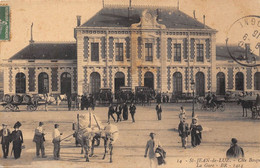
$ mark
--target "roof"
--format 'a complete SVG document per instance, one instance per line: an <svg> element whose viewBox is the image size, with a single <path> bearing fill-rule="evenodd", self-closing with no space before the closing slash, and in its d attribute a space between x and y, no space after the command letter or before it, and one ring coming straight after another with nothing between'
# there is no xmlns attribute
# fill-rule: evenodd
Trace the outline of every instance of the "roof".
<svg viewBox="0 0 260 168"><path fill-rule="evenodd" d="M142 11L146 10L151 13L156 14L157 14L157 9L159 8L152 7L146 6L148 7L132 7L130 18L129 20L128 15L128 7L122 7L114 6L116 7L110 6L112 7L105 7L103 8L93 16L93 17L79 27L130 27L132 24L141 22L140 21L140 16L142 16ZM206 26L204 26L204 24L175 8L169 8L163 7L159 9L160 13L160 16L162 20L157 22L166 26L166 28L195 29L211 29L210 27Z"/></svg>
<svg viewBox="0 0 260 168"><path fill-rule="evenodd" d="M9 59L12 59L10 60L25 59L47 59L45 60L51 59L68 60L77 59L76 47L76 43L30 43L30 44L21 50Z"/></svg>
<svg viewBox="0 0 260 168"><path fill-rule="evenodd" d="M233 45L229 45L227 50L227 46L223 44L220 44L216 46L216 60L233 60L230 55L231 54L234 58L240 58L240 57L245 55L245 49L241 47ZM254 56L258 62L260 60L258 56L254 54L250 54L250 56ZM229 55L228 49L230 52L230 53Z"/></svg>

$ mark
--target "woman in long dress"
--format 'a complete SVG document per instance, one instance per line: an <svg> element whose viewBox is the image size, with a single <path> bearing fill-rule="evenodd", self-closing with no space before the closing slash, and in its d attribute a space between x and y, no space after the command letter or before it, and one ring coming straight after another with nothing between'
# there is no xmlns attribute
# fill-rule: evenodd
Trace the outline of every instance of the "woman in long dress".
<svg viewBox="0 0 260 168"><path fill-rule="evenodd" d="M201 125L198 124L198 119L197 117L193 117L192 120L192 122L190 126L191 134L191 145L194 147L198 146L199 145L200 145L202 137L201 133L202 129L203 129Z"/></svg>
<svg viewBox="0 0 260 168"><path fill-rule="evenodd" d="M13 149L12 149L14 153L14 158L16 159L20 158L21 153L22 149L23 137L21 129L20 131L19 129L21 125L21 124L18 120L14 126L14 130L15 129L12 133Z"/></svg>

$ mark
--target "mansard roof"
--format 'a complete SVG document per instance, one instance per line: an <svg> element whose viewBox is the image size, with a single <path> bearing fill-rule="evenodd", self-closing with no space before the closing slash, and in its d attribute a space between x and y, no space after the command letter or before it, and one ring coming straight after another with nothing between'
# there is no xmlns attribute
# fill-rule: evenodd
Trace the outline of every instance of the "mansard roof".
<svg viewBox="0 0 260 168"><path fill-rule="evenodd" d="M20 51L10 58L11 60L24 59L43 59L47 60L49 59L66 60L70 60L77 59L76 47L76 43L42 43L34 42L36 43L31 43Z"/></svg>
<svg viewBox="0 0 260 168"><path fill-rule="evenodd" d="M222 61L229 60L233 60L230 55L230 54L231 54L234 58L238 58L244 56L245 54L245 49L241 47L234 45L229 45L227 50L227 46L224 44L218 44L216 47L216 60L224 60ZM258 62L260 59L258 58L260 57L254 54L251 54L251 56L254 56ZM229 55L229 52L227 51L230 51L230 53Z"/></svg>
<svg viewBox="0 0 260 168"><path fill-rule="evenodd" d="M156 7L142 6L133 6L131 12L129 19L128 16L128 7L112 6L109 7L105 7L103 8L93 16L93 17L79 27L130 27L132 24L141 22L140 21L140 17L142 16L142 11L146 10L150 13L157 14L157 8L160 12L160 16L161 20L157 20L158 23L166 26L166 28L190 29L212 29L195 19L175 8L168 8L164 7L160 8Z"/></svg>

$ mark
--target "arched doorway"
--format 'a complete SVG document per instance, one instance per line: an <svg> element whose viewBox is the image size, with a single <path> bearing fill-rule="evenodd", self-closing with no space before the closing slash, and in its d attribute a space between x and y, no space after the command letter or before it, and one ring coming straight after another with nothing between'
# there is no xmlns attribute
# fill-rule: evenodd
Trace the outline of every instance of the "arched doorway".
<svg viewBox="0 0 260 168"><path fill-rule="evenodd" d="M65 73L62 73L60 78L61 86L61 94L69 94L70 96L71 92L71 75L67 72L63 72Z"/></svg>
<svg viewBox="0 0 260 168"><path fill-rule="evenodd" d="M243 91L244 89L244 76L242 72L238 72L235 76L235 88L236 90L240 90Z"/></svg>
<svg viewBox="0 0 260 168"><path fill-rule="evenodd" d="M154 76L152 72L146 72L144 76L144 86L148 87L149 88L154 89Z"/></svg>
<svg viewBox="0 0 260 168"><path fill-rule="evenodd" d="M92 72L90 76L90 93L93 94L94 94L94 95L99 93L99 91L101 84L100 74L96 72Z"/></svg>
<svg viewBox="0 0 260 168"><path fill-rule="evenodd" d="M39 74L38 79L38 93L41 94L49 93L49 78L47 73L43 72Z"/></svg>
<svg viewBox="0 0 260 168"><path fill-rule="evenodd" d="M182 74L179 72L175 72L173 75L173 92L175 95L179 95L182 94Z"/></svg>
<svg viewBox="0 0 260 168"><path fill-rule="evenodd" d="M217 75L217 87L216 94L219 95L225 95L225 74L223 72L219 72Z"/></svg>
<svg viewBox="0 0 260 168"><path fill-rule="evenodd" d="M205 96L205 78L203 73L202 72L198 72L196 75L196 84L195 82L196 88L196 95L201 96Z"/></svg>
<svg viewBox="0 0 260 168"><path fill-rule="evenodd" d="M125 77L124 73L120 72L118 72L115 74L114 85L115 89L115 93L118 91L121 86L125 86Z"/></svg>
<svg viewBox="0 0 260 168"><path fill-rule="evenodd" d="M254 89L256 90L260 90L260 72L256 72L254 75Z"/></svg>
<svg viewBox="0 0 260 168"><path fill-rule="evenodd" d="M16 89L16 93L26 93L26 77L24 73L18 73L16 74L15 83Z"/></svg>

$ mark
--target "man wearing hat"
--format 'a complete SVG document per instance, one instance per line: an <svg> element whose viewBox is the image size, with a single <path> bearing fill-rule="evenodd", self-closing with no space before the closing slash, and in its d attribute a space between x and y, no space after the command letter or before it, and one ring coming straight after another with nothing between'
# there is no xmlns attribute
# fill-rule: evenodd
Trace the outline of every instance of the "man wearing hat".
<svg viewBox="0 0 260 168"><path fill-rule="evenodd" d="M39 157L40 157L40 149L41 151L42 158L46 158L45 153L44 141L45 141L43 125L44 125L43 122L39 122L39 126L35 129L34 139L33 140L36 144L36 156Z"/></svg>
<svg viewBox="0 0 260 168"><path fill-rule="evenodd" d="M236 138L232 138L231 140L231 144L229 149L227 150L226 155L227 158L240 158L244 157L244 152L242 147L241 149L241 147L237 145L237 140Z"/></svg>
<svg viewBox="0 0 260 168"><path fill-rule="evenodd" d="M54 151L53 149L54 158L55 160L59 160L60 158L60 145L62 132L61 134L59 130L58 131L59 125L57 124L54 125L53 138L52 142L54 145Z"/></svg>
<svg viewBox="0 0 260 168"><path fill-rule="evenodd" d="M2 124L2 128L3 127L0 131L1 142L0 143L2 144L3 156L5 159L7 158L9 150L9 146L11 138L10 130L8 129L7 128L7 124Z"/></svg>
<svg viewBox="0 0 260 168"><path fill-rule="evenodd" d="M185 122L186 118L184 116L180 121L178 128L179 135L181 138L182 146L185 150L186 149L187 141L188 136L190 132L188 123Z"/></svg>
<svg viewBox="0 0 260 168"><path fill-rule="evenodd" d="M155 152L156 148L160 146L160 142L156 140L155 141L155 136L156 134L152 132L151 131L150 136L151 139L147 141L145 152L144 158L145 157L146 159L147 155L147 152L149 157L150 163L150 168L157 168L157 164L158 165Z"/></svg>

